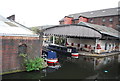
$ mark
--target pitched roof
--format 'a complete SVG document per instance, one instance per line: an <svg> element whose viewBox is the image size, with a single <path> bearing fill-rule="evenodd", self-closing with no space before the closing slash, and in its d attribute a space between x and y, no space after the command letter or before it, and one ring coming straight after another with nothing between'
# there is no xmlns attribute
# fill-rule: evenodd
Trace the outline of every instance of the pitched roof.
<svg viewBox="0 0 120 81"><path fill-rule="evenodd" d="M85 22L81 22L77 24L82 25L84 25L92 28L98 31L102 34L110 35L111 36L115 37L120 38L120 32L112 28L104 26L93 24Z"/></svg>
<svg viewBox="0 0 120 81"><path fill-rule="evenodd" d="M74 19L78 19L80 15L81 16L89 18L98 17L105 16L118 15L119 7L117 7L115 8L103 9L99 10L91 11L81 13L71 14L67 16L69 17L73 17ZM60 20L60 21L64 21L62 20L64 19Z"/></svg>
<svg viewBox="0 0 120 81"><path fill-rule="evenodd" d="M93 24L92 24L85 22L81 22L77 24L68 24L58 25L48 28L44 31L44 34L49 34L53 35L51 34L60 35L71 36L86 37L93 37L96 38L94 37L98 38L96 37L102 38L102 35L106 35L111 37L120 38L120 32L112 28L104 26Z"/></svg>
<svg viewBox="0 0 120 81"><path fill-rule="evenodd" d="M36 26L36 28L39 28L37 29L42 30L43 28L43 30L54 26L56 25L44 25L42 26ZM31 26L31 28L32 28L32 27Z"/></svg>
<svg viewBox="0 0 120 81"><path fill-rule="evenodd" d="M33 33L33 32L26 27L14 21L10 20L7 19L1 16L0 17L0 36L27 36L38 37L38 35Z"/></svg>

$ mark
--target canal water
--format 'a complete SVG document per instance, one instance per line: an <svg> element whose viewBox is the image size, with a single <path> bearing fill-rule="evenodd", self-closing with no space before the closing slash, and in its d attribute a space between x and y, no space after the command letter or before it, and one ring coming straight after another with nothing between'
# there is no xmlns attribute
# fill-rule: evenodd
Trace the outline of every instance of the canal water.
<svg viewBox="0 0 120 81"><path fill-rule="evenodd" d="M120 55L114 55L116 56L112 56L101 58L92 57L80 56L78 58L68 57L65 56L59 57L59 62L61 66L62 67L56 68L48 68L44 69L41 71L24 72L10 74L4 75L3 74L2 79L39 79L37 80L44 79L82 79L80 80L89 79L110 79L119 80L120 76Z"/></svg>

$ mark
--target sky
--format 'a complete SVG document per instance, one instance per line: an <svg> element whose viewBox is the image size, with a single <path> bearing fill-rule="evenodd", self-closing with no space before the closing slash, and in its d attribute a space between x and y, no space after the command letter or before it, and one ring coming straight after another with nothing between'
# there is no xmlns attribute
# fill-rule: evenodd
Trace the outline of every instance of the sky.
<svg viewBox="0 0 120 81"><path fill-rule="evenodd" d="M119 0L0 0L0 15L5 16L3 17L7 17L11 15L15 14L16 18L16 21L28 27L40 26L47 25L57 25L59 24L59 20L60 20L66 16L70 14L85 12L90 11L103 9L110 8L118 7L118 4Z"/></svg>

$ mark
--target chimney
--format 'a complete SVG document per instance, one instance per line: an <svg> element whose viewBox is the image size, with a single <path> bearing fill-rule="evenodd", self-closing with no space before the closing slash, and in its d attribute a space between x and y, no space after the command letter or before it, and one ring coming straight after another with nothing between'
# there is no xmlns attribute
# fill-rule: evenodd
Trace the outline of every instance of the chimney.
<svg viewBox="0 0 120 81"><path fill-rule="evenodd" d="M7 17L7 19L15 21L15 15L10 15L12 16Z"/></svg>

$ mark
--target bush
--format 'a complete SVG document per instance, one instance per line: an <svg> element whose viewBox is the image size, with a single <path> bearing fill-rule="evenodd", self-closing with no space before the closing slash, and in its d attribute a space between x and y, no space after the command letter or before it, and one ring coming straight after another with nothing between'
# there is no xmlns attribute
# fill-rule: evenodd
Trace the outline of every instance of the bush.
<svg viewBox="0 0 120 81"><path fill-rule="evenodd" d="M25 66L27 71L38 70L42 69L46 67L47 67L47 63L45 62L43 58L37 57L39 58L29 59L27 58L27 54L25 54L21 53L19 56L24 58L23 61L24 59L24 63L23 63Z"/></svg>
<svg viewBox="0 0 120 81"><path fill-rule="evenodd" d="M26 70L29 71L35 70L39 70L45 68L46 66L46 64L43 58L35 58L33 59L29 59L25 61Z"/></svg>

